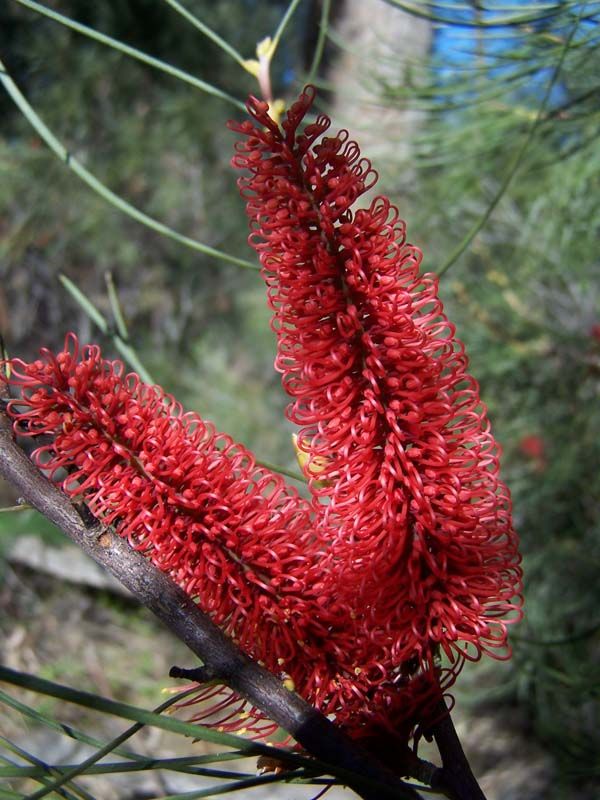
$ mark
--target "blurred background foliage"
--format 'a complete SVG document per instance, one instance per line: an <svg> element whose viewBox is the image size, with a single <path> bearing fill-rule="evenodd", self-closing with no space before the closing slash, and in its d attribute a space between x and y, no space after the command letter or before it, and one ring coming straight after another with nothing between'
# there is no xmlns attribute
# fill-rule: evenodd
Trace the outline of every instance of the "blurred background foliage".
<svg viewBox="0 0 600 800"><path fill-rule="evenodd" d="M431 31L425 53L406 56L402 41L390 41L358 65L356 79L368 83L373 141L378 139L377 114L397 114L398 136L377 143L383 186L409 221L409 238L425 250L424 269L443 272L440 292L466 346L504 452L504 475L512 490L526 569L526 617L513 636L515 654L508 672L489 662L476 671L486 692L464 691L464 699L522 710L528 731L553 753L559 768L554 797L592 786L599 773L600 604L600 264L598 259L600 158L597 135L600 112L599 2L425 2L373 1ZM251 447L257 456L290 467L294 459L283 417L284 398L272 368L274 342L258 274L192 251L131 221L95 195L49 152L6 94L0 92L0 326L10 353L31 356L41 344L59 347L67 329L112 347L58 283L62 271L110 318L105 272L112 271L137 353L156 379L181 400ZM237 109L72 32L10 0L0 7L0 58L43 120L94 174L130 202L188 236L249 260L246 222L229 163L234 138L224 128ZM252 78L164 3L147 0L55 0L49 7L168 61L241 99L255 88ZM248 58L253 56L256 42L275 29L287 4L276 0L189 0L187 6ZM274 61L275 94L291 98L301 84L313 56L322 2L301 2ZM335 109L335 61L358 45L336 35L336 22L353 8L351 0L333 2L328 39L318 81ZM4 541L38 519L0 515ZM492 210L490 217L472 240L468 232Z"/></svg>

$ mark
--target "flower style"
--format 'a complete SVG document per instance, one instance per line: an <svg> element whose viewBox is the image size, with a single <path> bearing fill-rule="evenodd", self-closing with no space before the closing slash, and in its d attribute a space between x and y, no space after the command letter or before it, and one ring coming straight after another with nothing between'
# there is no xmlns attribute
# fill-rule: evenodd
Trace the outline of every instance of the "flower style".
<svg viewBox="0 0 600 800"><path fill-rule="evenodd" d="M308 456L304 471L310 483L321 536L332 543L327 559L328 592L336 591L346 603L360 606L361 623L388 676L410 664L431 673L441 648L457 673L464 658L477 659L483 651L507 658L507 624L520 616L521 573L517 538L512 526L509 491L499 478L498 451L475 380L468 373L464 347L444 313L435 276L418 272L422 253L406 241L405 226L389 199L377 196L366 209L351 210L357 198L375 184L377 176L346 131L323 137L331 122L324 114L298 132L315 96L313 87L306 88L279 128L269 116L267 104L251 97L247 107L252 120L229 125L244 137L237 144L233 165L247 172L239 181L251 226L250 242L259 255L278 341L277 368L282 372L284 388L293 399L286 413L300 428L297 445Z"/></svg>

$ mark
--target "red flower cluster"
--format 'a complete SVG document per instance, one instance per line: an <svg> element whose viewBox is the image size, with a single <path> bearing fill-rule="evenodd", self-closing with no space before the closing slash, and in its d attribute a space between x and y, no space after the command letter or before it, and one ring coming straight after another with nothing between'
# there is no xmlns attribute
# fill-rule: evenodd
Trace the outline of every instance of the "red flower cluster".
<svg viewBox="0 0 600 800"><path fill-rule="evenodd" d="M93 513L171 577L248 653L278 675L289 676L298 691L326 714L332 714L355 735L369 734L375 726L412 718L418 693L433 689L416 680L412 691L399 695L395 685L408 679L396 677L393 684L372 652L352 610L340 603L335 593L326 594L322 562L328 548L312 521L308 504L278 476L256 465L251 453L192 413L184 413L180 405L158 387L143 384L135 374L126 374L122 362L103 359L98 346L80 347L75 335L68 335L63 352L41 351L42 358L29 364L17 358L8 362L10 377L3 376L15 395L6 405L17 435L44 439L31 455L36 465L54 479L70 497L84 500ZM255 735L266 736L276 727L238 697L210 686L200 690L198 698L213 701L196 717L229 730L244 729ZM384 680L390 685L382 692L379 687Z"/></svg>
<svg viewBox="0 0 600 800"><path fill-rule="evenodd" d="M240 180L253 230L251 240L260 256L278 338L277 366L292 400L287 415L300 426L299 443L307 458L305 470L313 495L312 507L271 472L257 466L247 450L182 408L159 388L144 385L120 363L103 359L97 346L81 348L71 334L63 351L29 364L13 359L9 381L17 395L7 406L18 434L46 438L33 457L73 497L83 497L93 512L171 576L250 654L274 672L290 675L298 692L355 736L374 736L382 727L406 738L427 717L443 690L453 682L465 658L478 658L483 651L507 654L507 624L520 616L521 573L508 492L498 476L498 450L461 344L443 312L434 276L418 274L421 252L406 242L404 225L386 198L376 198L368 208L353 213L352 204L377 178L346 132L323 138L330 122L324 115L298 133L314 95L308 88L290 109L281 129L269 116L267 104L251 98L248 108L254 120L230 126L243 135L233 163L249 173ZM200 695L211 700L212 723L265 735L270 729L256 709L244 710L242 700L207 687Z"/></svg>
<svg viewBox="0 0 600 800"><path fill-rule="evenodd" d="M327 573L336 584L328 586L347 602L365 608L365 626L387 672L414 660L429 666L441 647L452 663L463 657L476 658L491 648L505 650L507 617L519 617L520 568L516 536L512 527L509 492L498 476L498 452L475 380L468 373L464 348L443 312L434 275L419 275L420 251L406 242L404 224L387 198L376 197L368 208L352 212L354 201L375 183L376 176L346 131L324 138L331 120L321 115L300 134L297 130L311 105L315 91L309 86L289 111L281 129L270 118L267 104L251 97L247 108L255 121L230 125L245 137L238 143L233 165L248 172L239 182L253 230L249 240L260 256L278 340L277 368L283 373L283 386L293 399L287 416L300 426L299 446L308 456L305 474L311 482L319 526L331 541Z"/></svg>

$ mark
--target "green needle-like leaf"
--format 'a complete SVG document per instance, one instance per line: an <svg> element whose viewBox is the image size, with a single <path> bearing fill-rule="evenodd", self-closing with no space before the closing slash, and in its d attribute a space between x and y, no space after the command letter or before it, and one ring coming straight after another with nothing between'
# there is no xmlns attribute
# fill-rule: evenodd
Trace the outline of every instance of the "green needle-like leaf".
<svg viewBox="0 0 600 800"><path fill-rule="evenodd" d="M259 270L255 263L225 253L190 237L183 235L141 211L112 191L96 177L80 162L68 150L45 124L18 88L6 70L4 64L0 60L0 81L15 103L32 126L57 157L87 185L117 209L160 234L214 258L246 269Z"/></svg>
<svg viewBox="0 0 600 800"><path fill-rule="evenodd" d="M245 110L243 103L214 86L176 67L115 39L67 17L33 0L12 0L22 5L100 43L108 46L128 56L144 63L183 81L209 94L225 101L233 105L238 109Z"/></svg>

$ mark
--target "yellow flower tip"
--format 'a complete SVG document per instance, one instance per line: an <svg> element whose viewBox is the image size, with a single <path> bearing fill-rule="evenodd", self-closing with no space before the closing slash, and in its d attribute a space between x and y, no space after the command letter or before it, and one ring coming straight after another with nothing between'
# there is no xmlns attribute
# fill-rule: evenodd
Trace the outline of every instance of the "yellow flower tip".
<svg viewBox="0 0 600 800"><path fill-rule="evenodd" d="M257 43L256 52L257 58L260 60L266 60L270 61L275 51L276 45L270 36L268 36Z"/></svg>
<svg viewBox="0 0 600 800"><path fill-rule="evenodd" d="M295 691L295 683L293 679L289 676L287 676L283 681L283 685L288 691L293 692Z"/></svg>
<svg viewBox="0 0 600 800"><path fill-rule="evenodd" d="M277 661L278 665L281 666L285 663L285 660L282 658L278 658Z"/></svg>
<svg viewBox="0 0 600 800"><path fill-rule="evenodd" d="M292 433L292 439L295 450L296 458L301 470L311 478L315 478L325 469L328 464L328 459L321 457L310 458L309 454L300 449L298 442L298 436ZM324 488L330 485L330 482L326 480L316 480L314 484L316 488Z"/></svg>
<svg viewBox="0 0 600 800"><path fill-rule="evenodd" d="M270 62L275 51L276 46L271 37L266 37L257 44L256 49L256 59L247 59L243 61L243 65L244 69L258 79L261 67Z"/></svg>
<svg viewBox="0 0 600 800"><path fill-rule="evenodd" d="M253 77L258 78L260 66L259 61L255 59L247 59L243 61L243 66L246 71L250 73Z"/></svg>
<svg viewBox="0 0 600 800"><path fill-rule="evenodd" d="M281 119L286 109L285 103L283 99L278 98L269 104L269 114L275 123L279 125Z"/></svg>

